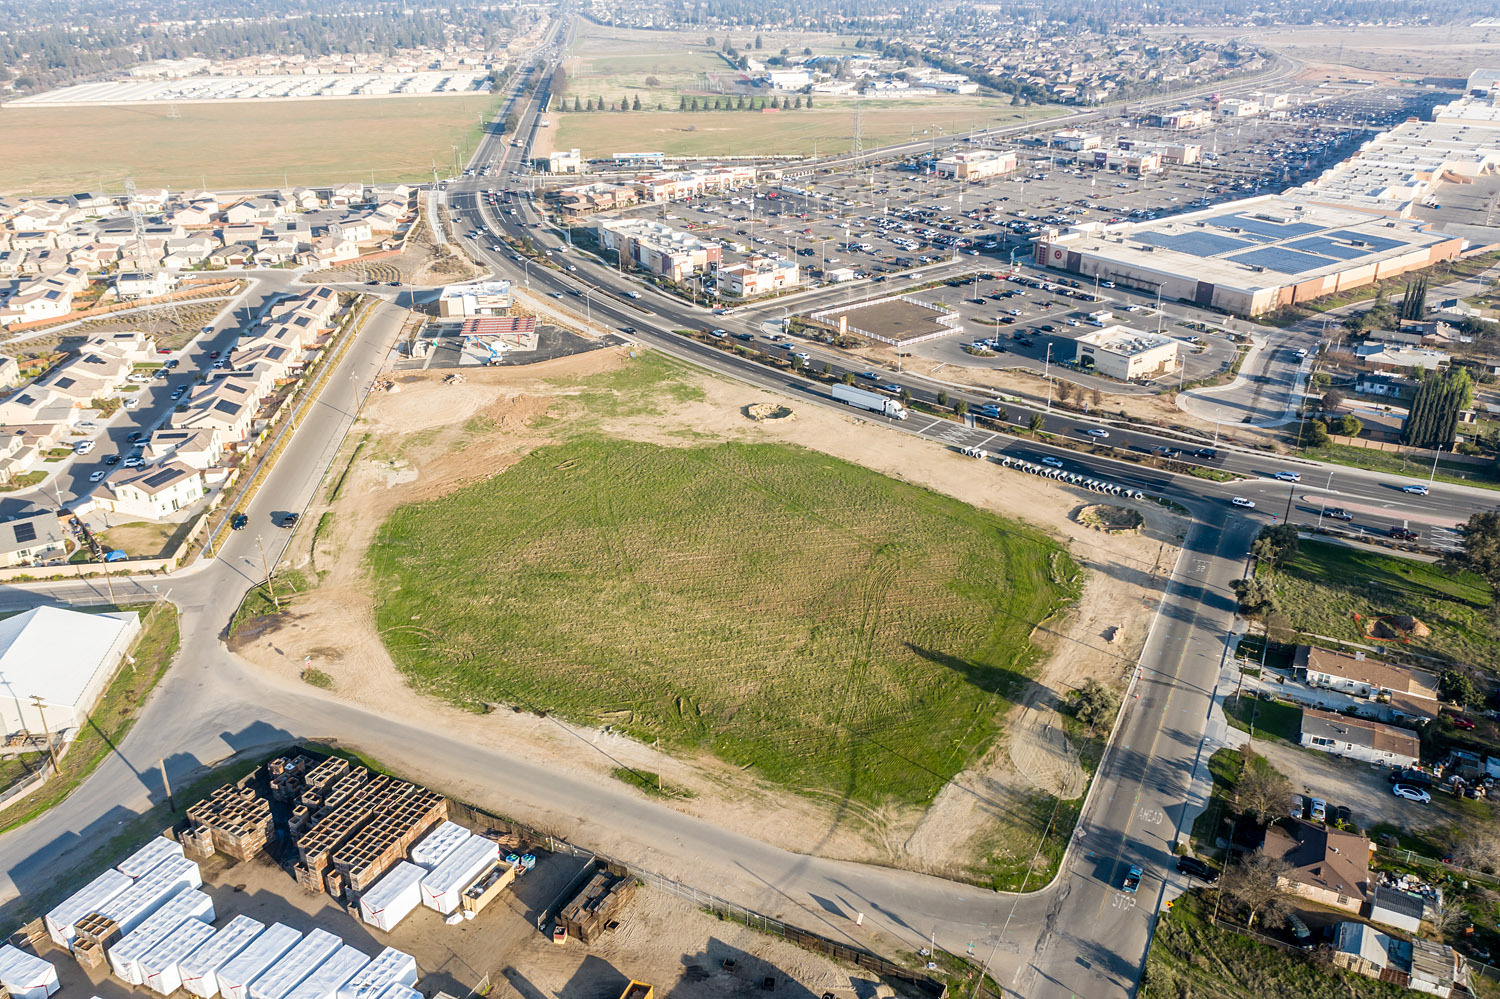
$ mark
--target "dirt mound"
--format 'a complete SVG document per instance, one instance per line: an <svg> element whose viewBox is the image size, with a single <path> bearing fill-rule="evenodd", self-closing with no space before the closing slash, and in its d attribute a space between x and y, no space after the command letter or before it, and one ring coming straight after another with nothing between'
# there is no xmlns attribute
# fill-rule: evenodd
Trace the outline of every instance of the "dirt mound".
<svg viewBox="0 0 1500 999"><path fill-rule="evenodd" d="M1430 629L1419 619L1410 615L1400 615L1378 619L1373 630L1377 638L1391 639L1425 638L1431 634Z"/></svg>
<svg viewBox="0 0 1500 999"><path fill-rule="evenodd" d="M744 413L748 419L759 422L775 420L795 419L795 413L791 408L773 403L755 403L744 407Z"/></svg>
<svg viewBox="0 0 1500 999"><path fill-rule="evenodd" d="M1138 512L1132 509L1103 505L1087 505L1079 508L1074 514L1074 518L1080 525L1109 533L1136 533L1144 526L1144 517Z"/></svg>

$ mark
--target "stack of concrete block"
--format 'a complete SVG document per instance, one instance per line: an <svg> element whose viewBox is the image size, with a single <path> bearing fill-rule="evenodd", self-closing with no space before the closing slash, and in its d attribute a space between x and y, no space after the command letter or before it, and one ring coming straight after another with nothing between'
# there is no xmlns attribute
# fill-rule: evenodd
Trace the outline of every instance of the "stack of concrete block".
<svg viewBox="0 0 1500 999"><path fill-rule="evenodd" d="M591 943L618 914L635 891L636 882L622 871L601 868L590 880L574 899L565 906L559 918L573 936L584 943Z"/></svg>

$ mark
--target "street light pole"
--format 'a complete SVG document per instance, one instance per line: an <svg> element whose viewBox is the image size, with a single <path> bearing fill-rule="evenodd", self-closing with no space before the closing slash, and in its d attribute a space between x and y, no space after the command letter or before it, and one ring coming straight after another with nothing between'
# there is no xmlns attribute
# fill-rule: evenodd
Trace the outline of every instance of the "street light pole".
<svg viewBox="0 0 1500 999"><path fill-rule="evenodd" d="M1317 524L1317 529L1321 530L1321 524L1326 506L1327 500L1326 495L1320 507ZM1325 494L1331 491L1331 483L1333 472L1330 471L1325 489Z"/></svg>
<svg viewBox="0 0 1500 999"><path fill-rule="evenodd" d="M1047 384L1046 411L1050 413L1050 403L1052 392L1050 377L1050 356L1053 345L1049 343L1047 347L1044 363L1044 379Z"/></svg>
<svg viewBox="0 0 1500 999"><path fill-rule="evenodd" d="M1436 467L1441 450L1441 446L1434 449L1434 458L1429 477L1429 488L1434 483Z"/></svg>

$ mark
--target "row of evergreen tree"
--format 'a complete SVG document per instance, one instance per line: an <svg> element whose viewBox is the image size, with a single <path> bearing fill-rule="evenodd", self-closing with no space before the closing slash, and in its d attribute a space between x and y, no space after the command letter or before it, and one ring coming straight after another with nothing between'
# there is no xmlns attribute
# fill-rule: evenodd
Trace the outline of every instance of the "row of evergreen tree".
<svg viewBox="0 0 1500 999"><path fill-rule="evenodd" d="M683 95L679 101L679 111L735 111L796 110L813 107L813 97L799 95L764 98L744 95L715 97L690 97ZM561 96L554 97L550 109L557 112L632 111L645 110L639 96L621 98L619 102L607 101L602 96L582 99L575 94L571 99ZM665 110L664 103L657 102L655 110Z"/></svg>
<svg viewBox="0 0 1500 999"><path fill-rule="evenodd" d="M1447 448L1452 446L1456 435L1460 412L1472 406L1475 386L1468 369L1454 364L1445 370L1423 372L1406 420L1402 425L1401 436L1402 443L1412 446L1426 448Z"/></svg>

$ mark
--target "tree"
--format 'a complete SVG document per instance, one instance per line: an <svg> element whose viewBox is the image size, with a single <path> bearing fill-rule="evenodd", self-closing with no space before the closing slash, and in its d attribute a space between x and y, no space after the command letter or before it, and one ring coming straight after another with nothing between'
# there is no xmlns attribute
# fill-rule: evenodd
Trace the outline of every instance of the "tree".
<svg viewBox="0 0 1500 999"><path fill-rule="evenodd" d="M786 47L781 48L779 53L782 57L786 57L790 55L790 49Z"/></svg>
<svg viewBox="0 0 1500 999"><path fill-rule="evenodd" d="M797 95L795 99L793 107L796 109L801 109L803 106L803 100L801 95Z"/></svg>
<svg viewBox="0 0 1500 999"><path fill-rule="evenodd" d="M1102 402L1102 392L1098 387L1094 387L1091 391L1091 395L1090 396L1093 407L1098 408Z"/></svg>
<svg viewBox="0 0 1500 999"><path fill-rule="evenodd" d="M1033 414L1028 421L1028 429L1033 432L1040 432L1043 428L1045 422L1042 414Z"/></svg>
<svg viewBox="0 0 1500 999"><path fill-rule="evenodd" d="M1293 788L1288 778L1273 768L1261 757L1254 753L1247 742L1241 749L1243 763L1240 775L1234 786L1236 804L1242 814L1263 825L1280 817L1291 798Z"/></svg>
<svg viewBox="0 0 1500 999"><path fill-rule="evenodd" d="M802 358L794 354L790 359L791 367L795 370L799 371L804 367L804 362Z"/></svg>
<svg viewBox="0 0 1500 999"><path fill-rule="evenodd" d="M1462 707L1480 702L1481 698L1473 681L1469 675L1456 669L1449 668L1442 671L1439 677L1439 692L1440 698Z"/></svg>
<svg viewBox="0 0 1500 999"><path fill-rule="evenodd" d="M809 109L813 108L813 98L810 94L806 96L803 106Z"/></svg>
<svg viewBox="0 0 1500 999"><path fill-rule="evenodd" d="M1008 422L1010 418L1010 413L1007 407L999 407L996 418L999 422Z"/></svg>
<svg viewBox="0 0 1500 999"><path fill-rule="evenodd" d="M708 47L713 47L717 44L714 36L710 35L705 38L705 45Z"/></svg>
<svg viewBox="0 0 1500 999"><path fill-rule="evenodd" d="M1330 441L1328 426L1323 420L1315 419L1308 422L1306 430L1306 442L1309 447L1317 448L1327 446Z"/></svg>
<svg viewBox="0 0 1500 999"><path fill-rule="evenodd" d="M1492 821L1469 820L1465 824L1461 838L1453 849L1453 861L1460 866L1475 869L1488 873L1500 869L1500 825Z"/></svg>
<svg viewBox="0 0 1500 999"><path fill-rule="evenodd" d="M1328 413L1335 412L1342 405L1346 398L1343 392L1336 389L1331 389L1323 395L1321 402L1321 408L1323 412Z"/></svg>
<svg viewBox="0 0 1500 999"><path fill-rule="evenodd" d="M643 81L645 86L649 88L659 88L661 84L659 79L653 75L648 75Z"/></svg>
<svg viewBox="0 0 1500 999"><path fill-rule="evenodd" d="M1294 524L1282 523L1265 527L1260 531L1252 545L1251 553L1258 561L1266 563L1272 570L1280 568L1283 563L1295 556L1299 546L1298 529Z"/></svg>
<svg viewBox="0 0 1500 999"><path fill-rule="evenodd" d="M954 413L961 418L967 414L968 410L968 404L966 400L960 399L954 403Z"/></svg>
<svg viewBox="0 0 1500 999"><path fill-rule="evenodd" d="M583 109L582 108L579 97L576 94L573 99L573 111L577 112Z"/></svg>
<svg viewBox="0 0 1500 999"><path fill-rule="evenodd" d="M637 111L641 111L641 106L640 99L637 94L632 101L632 110Z"/></svg>
<svg viewBox="0 0 1500 999"><path fill-rule="evenodd" d="M1059 403L1065 404L1069 402L1072 396L1073 390L1073 385L1069 382L1059 380L1057 384L1056 392Z"/></svg>
<svg viewBox="0 0 1500 999"><path fill-rule="evenodd" d="M628 97L622 97L619 107L619 111L626 111L630 110L630 101Z"/></svg>
<svg viewBox="0 0 1500 999"><path fill-rule="evenodd" d="M855 375L851 372L845 372L841 380L843 384L850 385L854 384L855 380Z"/></svg>
<svg viewBox="0 0 1500 999"><path fill-rule="evenodd" d="M1082 685L1069 693L1069 698L1072 703L1075 716L1092 730L1108 723L1113 716L1117 702L1114 692L1097 678L1091 678Z"/></svg>
<svg viewBox="0 0 1500 999"><path fill-rule="evenodd" d="M801 53L805 56L809 56L814 55L810 47L804 47Z"/></svg>
<svg viewBox="0 0 1500 999"><path fill-rule="evenodd" d="M912 399L912 395L909 389L903 386L900 391L899 396L903 404L910 405Z"/></svg>
<svg viewBox="0 0 1500 999"><path fill-rule="evenodd" d="M941 407L948 405L949 399L948 393L944 390L940 389L937 394L937 405Z"/></svg>
<svg viewBox="0 0 1500 999"><path fill-rule="evenodd" d="M1288 864L1280 858L1258 851L1250 855L1241 855L1230 862L1221 876L1219 887L1223 895L1248 910L1247 929L1259 915L1264 923L1280 922L1287 909L1288 901L1278 879L1290 870Z"/></svg>
<svg viewBox="0 0 1500 999"><path fill-rule="evenodd" d="M1421 320L1426 311L1426 302L1428 291L1428 279L1424 276L1409 282L1406 286L1398 316L1402 320L1417 321Z"/></svg>
<svg viewBox="0 0 1500 999"><path fill-rule="evenodd" d="M1442 559L1443 566L1448 569L1472 571L1487 580L1492 587L1500 592L1500 511L1493 510L1472 514L1464 528L1462 549L1445 553Z"/></svg>
<svg viewBox="0 0 1500 999"><path fill-rule="evenodd" d="M1251 577L1233 581L1230 586L1237 599L1239 613L1247 618L1258 619L1268 617L1280 608L1273 586L1268 579L1260 577Z"/></svg>
<svg viewBox="0 0 1500 999"><path fill-rule="evenodd" d="M761 35L757 34L754 39L753 45L754 49L759 50L763 49L763 40Z"/></svg>
<svg viewBox="0 0 1500 999"><path fill-rule="evenodd" d="M1346 437L1358 437L1364 427L1361 420L1351 414L1345 413L1338 417L1331 428L1333 432Z"/></svg>
<svg viewBox="0 0 1500 999"><path fill-rule="evenodd" d="M679 110L683 111L687 109L687 99L685 95L680 95Z"/></svg>
<svg viewBox="0 0 1500 999"><path fill-rule="evenodd" d="M1408 415L1401 429L1402 443L1412 446L1428 448L1442 448L1453 444L1460 412L1473 404L1474 384L1468 369L1454 365L1440 372L1427 371L1423 373Z"/></svg>

